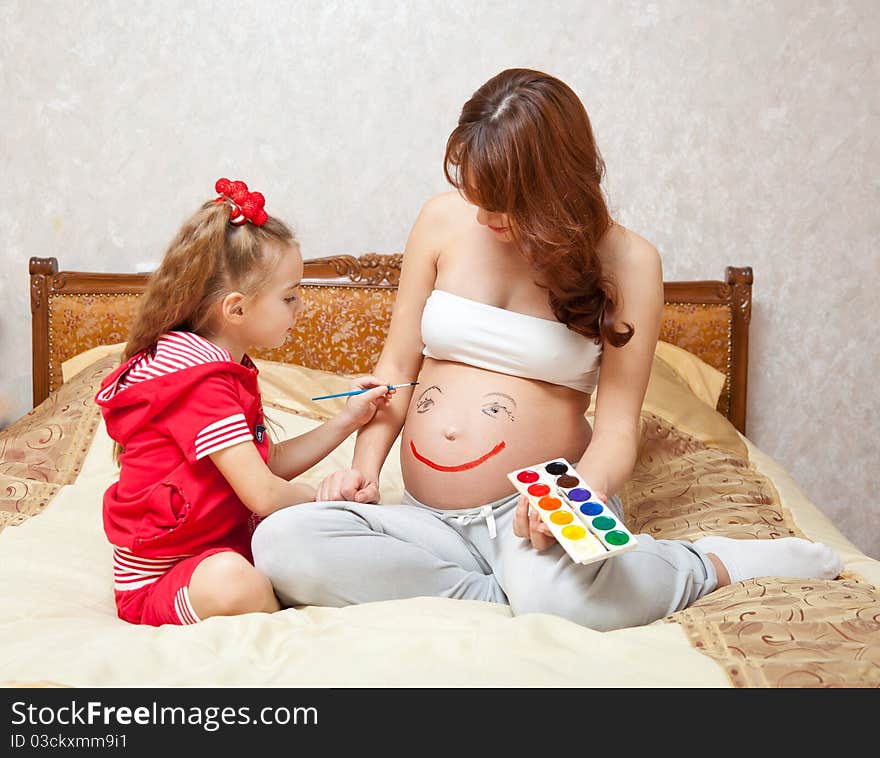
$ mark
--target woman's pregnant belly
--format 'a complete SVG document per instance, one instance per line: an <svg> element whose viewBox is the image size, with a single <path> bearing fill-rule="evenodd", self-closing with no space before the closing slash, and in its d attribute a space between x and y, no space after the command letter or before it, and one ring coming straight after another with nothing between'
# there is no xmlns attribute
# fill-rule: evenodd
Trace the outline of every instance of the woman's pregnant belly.
<svg viewBox="0 0 880 758"><path fill-rule="evenodd" d="M511 471L555 457L564 457L573 462L579 461L590 439L591 429L584 415L590 397L574 390L538 381L501 374L461 364L426 358L407 413L401 440L401 466L405 488L418 500L433 507L453 509L471 507L494 501L515 492L506 475Z"/></svg>

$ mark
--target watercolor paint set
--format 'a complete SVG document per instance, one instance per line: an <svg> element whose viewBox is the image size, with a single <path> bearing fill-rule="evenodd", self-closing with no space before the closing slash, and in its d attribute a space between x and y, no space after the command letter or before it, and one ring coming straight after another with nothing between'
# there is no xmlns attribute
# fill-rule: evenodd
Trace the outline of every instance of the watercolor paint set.
<svg viewBox="0 0 880 758"><path fill-rule="evenodd" d="M508 478L520 493L528 498L531 508L535 510L560 544L575 562L586 564L612 557L635 547L638 541L604 504L566 459L555 459L508 473Z"/></svg>

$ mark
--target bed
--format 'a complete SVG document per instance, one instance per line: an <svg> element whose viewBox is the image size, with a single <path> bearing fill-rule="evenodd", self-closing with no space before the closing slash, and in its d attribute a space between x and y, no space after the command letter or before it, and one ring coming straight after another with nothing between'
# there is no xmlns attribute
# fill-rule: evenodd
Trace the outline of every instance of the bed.
<svg viewBox="0 0 880 758"><path fill-rule="evenodd" d="M784 469L745 436L752 270L728 266L723 281L666 282L664 319L642 415L642 438L636 470L622 495L628 528L658 537L692 539L708 533L749 539L800 536L829 544L845 558L845 572L833 582L759 578L717 590L685 610L647 626L600 633L547 614L512 615L504 605L426 597L339 608L301 607L275 613L211 619L194 626L135 627L116 618L112 589L112 552L101 527L101 496L116 474L109 440L93 396L101 380L118 362L130 318L147 276L60 271L56 259L30 259L34 409L0 433L0 548L3 582L0 682L7 686L83 686L542 687L880 687L880 563L863 554L841 534ZM339 409L331 402L314 403L308 398L346 389L349 376L370 371L380 352L389 321L400 270L401 255L364 254L306 261L303 295L305 311L292 340L276 351L255 353L266 410L285 436L303 433ZM395 444L380 481L383 502L398 499L402 485ZM354 437L303 476L311 482L350 462Z"/></svg>

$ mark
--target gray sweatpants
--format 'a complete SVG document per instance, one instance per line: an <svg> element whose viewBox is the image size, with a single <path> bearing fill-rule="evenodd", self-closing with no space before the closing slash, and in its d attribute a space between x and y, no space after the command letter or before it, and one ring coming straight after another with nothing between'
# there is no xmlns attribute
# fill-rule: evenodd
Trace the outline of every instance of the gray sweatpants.
<svg viewBox="0 0 880 758"><path fill-rule="evenodd" d="M483 506L458 510L440 510L421 504L405 493L403 505L381 505L346 502L316 502L280 509L263 520L254 532L252 545L255 564L271 581L282 605L341 606L372 601L432 596L489 601L509 605L515 614L550 613L600 631L647 624L684 608L717 587L717 577L713 563L689 542L652 539L649 535L637 535L637 547L607 560L584 565L573 562L559 544L539 553L528 540L515 537L512 526L517 494ZM607 506L619 514L620 502L613 497Z"/></svg>

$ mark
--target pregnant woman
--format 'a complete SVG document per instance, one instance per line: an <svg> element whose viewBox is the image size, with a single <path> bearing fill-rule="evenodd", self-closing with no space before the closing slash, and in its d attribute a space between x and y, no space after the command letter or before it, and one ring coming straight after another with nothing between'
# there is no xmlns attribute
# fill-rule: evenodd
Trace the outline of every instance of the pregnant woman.
<svg viewBox="0 0 880 758"><path fill-rule="evenodd" d="M834 579L842 568L838 556L825 546L796 538L742 541L710 536L692 543L637 536L638 546L604 562L575 564L509 483L506 473L557 457L567 458L619 516L621 503L615 495L630 477L637 455L641 411L664 306L659 252L646 240L612 221L599 186L604 170L585 108L572 90L558 79L533 70L511 69L494 76L470 98L448 140L444 168L456 191L435 196L424 205L407 241L390 330L374 374L390 383L419 380L414 390L403 390L358 433L352 468L329 475L317 488L317 502L277 511L261 522L252 539L256 566L270 578L283 605L336 605L429 595L508 603L515 613L550 612L598 630L646 624L681 609L720 586L760 575ZM402 504L379 505L379 472L402 427L401 464L406 493ZM583 414L597 392L593 429Z"/></svg>

